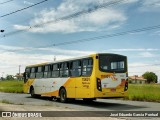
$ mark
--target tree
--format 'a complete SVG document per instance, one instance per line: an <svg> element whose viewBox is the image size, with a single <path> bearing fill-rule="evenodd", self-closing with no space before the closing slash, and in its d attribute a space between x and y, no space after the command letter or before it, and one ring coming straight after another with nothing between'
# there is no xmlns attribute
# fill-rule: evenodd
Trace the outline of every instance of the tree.
<svg viewBox="0 0 160 120"><path fill-rule="evenodd" d="M157 83L158 81L158 77L155 73L151 72L146 72L142 75L146 80L147 78L147 83Z"/></svg>
<svg viewBox="0 0 160 120"><path fill-rule="evenodd" d="M14 79L13 75L6 75L6 80L14 80Z"/></svg>

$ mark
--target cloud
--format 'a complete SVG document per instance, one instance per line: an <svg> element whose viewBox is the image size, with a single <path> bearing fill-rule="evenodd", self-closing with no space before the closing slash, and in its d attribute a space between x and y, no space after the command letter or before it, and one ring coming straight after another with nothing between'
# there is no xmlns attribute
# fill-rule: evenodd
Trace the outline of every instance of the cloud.
<svg viewBox="0 0 160 120"><path fill-rule="evenodd" d="M77 56L82 56L92 54L97 52L93 51L86 51L72 50L67 50L56 48L39 48L39 50L43 50L53 52L55 54L59 54L63 55L64 54L65 55L76 56L79 55Z"/></svg>
<svg viewBox="0 0 160 120"><path fill-rule="evenodd" d="M24 72L25 66L27 65L41 63L47 62L51 62L54 60L54 56L56 56L56 59L59 60L66 59L83 56L89 55L90 54L98 52L96 51L85 51L73 50L69 50L57 48L25 48L26 50L31 49L31 51L26 51L27 53L21 49L25 49L23 47L11 46L4 45L0 45L0 68L0 73L4 72L4 76L7 74L14 74L18 73L18 68L20 64L21 66L21 72ZM149 71L154 71L152 72L159 70L159 66L148 66L152 64L152 63L129 63L129 75L136 75L134 74L142 75L144 72ZM145 57L151 57L156 56L152 54L148 52L150 51L154 51L159 50L157 49L147 49L150 50L147 52L143 52L146 49L138 49L140 50L135 52L143 51L140 53L136 55L138 56ZM115 50L117 50L124 51L129 49L112 49ZM154 61L153 64L158 63L158 61ZM159 72L155 72L156 74L160 76ZM46 51L46 53L45 54L41 51ZM15 52L14 51L16 50L19 50ZM143 66L144 67L139 67L139 66ZM131 48L130 50L132 50ZM135 50L134 48L133 50ZM13 52L11 52L12 50ZM22 52L19 52L20 51Z"/></svg>
<svg viewBox="0 0 160 120"><path fill-rule="evenodd" d="M141 57L145 57L145 58L149 57L149 58L153 57L157 57L159 56L149 52L141 52L143 53L139 53L137 56Z"/></svg>
<svg viewBox="0 0 160 120"><path fill-rule="evenodd" d="M88 14L83 14L77 17L71 19L65 20L60 20L57 22L51 22L53 23L43 25L43 27L35 27L31 29L27 29L31 32L39 32L43 33L50 32L54 32L69 33L85 31L98 31L112 29L119 27L127 20L127 18L123 10L116 8L107 7L107 8L100 9ZM98 4L102 4L106 3L106 1L100 0L89 0L85 1L65 0L56 8L42 10L39 14L36 15L36 18L30 21L30 26L33 26L38 24L42 24L48 21L55 21L59 18L75 13L82 10L87 10L92 9ZM30 27L28 26L18 25L14 25L15 29L21 30L25 30ZM137 1L135 0L129 0L127 3L131 3ZM125 4L127 4L126 3L122 3Z"/></svg>
<svg viewBox="0 0 160 120"><path fill-rule="evenodd" d="M24 26L18 25L14 25L14 28L18 30L27 30L31 27L29 26Z"/></svg>
<svg viewBox="0 0 160 120"><path fill-rule="evenodd" d="M8 53L8 52L12 53L23 54L32 54L36 55L34 54L44 55L43 51L44 52L46 53L44 54L48 54L51 55L49 54L60 55L77 56L82 56L92 54L97 52L95 51L87 51L71 50L61 49L57 47L49 47L43 48L39 47L35 48L37 47L24 47L26 48L22 47L12 46L0 45L0 49L1 47L0 51L2 51L4 53Z"/></svg>
<svg viewBox="0 0 160 120"><path fill-rule="evenodd" d="M21 65L22 70L20 71L24 72L24 69L26 65L41 63L46 62L51 62L53 61L55 56L56 56L56 60L61 60L66 59L83 56L89 55L90 54L95 52L93 51L87 51L69 50L57 48L29 48L31 47L26 48L14 46L0 45L0 73L4 72L6 74L14 74L18 72L18 66ZM42 52L40 51L46 51L45 55L43 52Z"/></svg>
<svg viewBox="0 0 160 120"><path fill-rule="evenodd" d="M150 48L147 49L141 48L137 49L110 49L110 51L119 52L133 52L146 51L160 51L160 49L156 49Z"/></svg>
<svg viewBox="0 0 160 120"><path fill-rule="evenodd" d="M146 64L146 63L137 62L135 63L130 63L128 64L128 68L129 76L131 76L136 75L141 76L146 72L148 72L146 71L157 73L155 74L159 77L158 78L160 84L160 71L159 66L153 65L153 63Z"/></svg>
<svg viewBox="0 0 160 120"><path fill-rule="evenodd" d="M159 12L160 8L160 0L144 0L140 1L142 4L141 8L140 6L140 11L144 12L148 12L155 11Z"/></svg>
<svg viewBox="0 0 160 120"><path fill-rule="evenodd" d="M153 35L160 35L160 31L157 31L152 34Z"/></svg>
<svg viewBox="0 0 160 120"><path fill-rule="evenodd" d="M132 63L127 66L131 67L135 67L144 66L148 66L148 64L142 63Z"/></svg>
<svg viewBox="0 0 160 120"><path fill-rule="evenodd" d="M23 3L28 5L32 5L35 4L27 1L23 1Z"/></svg>

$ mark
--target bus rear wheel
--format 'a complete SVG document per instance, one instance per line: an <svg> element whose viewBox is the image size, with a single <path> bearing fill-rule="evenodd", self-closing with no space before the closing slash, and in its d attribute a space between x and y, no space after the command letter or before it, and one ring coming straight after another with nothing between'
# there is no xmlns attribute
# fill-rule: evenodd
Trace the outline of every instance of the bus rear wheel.
<svg viewBox="0 0 160 120"><path fill-rule="evenodd" d="M61 89L60 90L60 102L64 102L63 103L67 102L67 94L65 89L63 88Z"/></svg>

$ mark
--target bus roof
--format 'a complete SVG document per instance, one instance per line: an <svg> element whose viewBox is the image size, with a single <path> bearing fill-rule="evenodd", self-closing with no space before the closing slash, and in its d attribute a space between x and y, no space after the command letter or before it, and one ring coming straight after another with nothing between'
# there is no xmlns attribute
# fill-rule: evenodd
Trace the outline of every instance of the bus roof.
<svg viewBox="0 0 160 120"><path fill-rule="evenodd" d="M86 58L98 55L116 55L125 57L127 57L119 54L107 53L94 53L96 54L91 54L86 56L78 57L67 59L50 62L47 62L36 64L25 66L28 67L33 67L46 65L49 64L47 65L52 64L62 62L76 60Z"/></svg>
<svg viewBox="0 0 160 120"><path fill-rule="evenodd" d="M75 60L80 59L87 58L92 56L96 54L93 54L91 55L80 57L73 58L61 60L51 62L47 62L43 63L30 65L26 66L27 67L41 66L49 64L52 64L62 62Z"/></svg>

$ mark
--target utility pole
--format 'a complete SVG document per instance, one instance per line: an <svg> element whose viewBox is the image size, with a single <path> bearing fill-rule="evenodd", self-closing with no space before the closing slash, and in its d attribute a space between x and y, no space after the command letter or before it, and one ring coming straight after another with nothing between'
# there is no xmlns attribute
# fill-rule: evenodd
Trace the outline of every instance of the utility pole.
<svg viewBox="0 0 160 120"><path fill-rule="evenodd" d="M21 70L20 72L21 65L19 65L19 81L20 79L20 74Z"/></svg>
<svg viewBox="0 0 160 120"><path fill-rule="evenodd" d="M54 56L54 61L56 61L56 56Z"/></svg>

